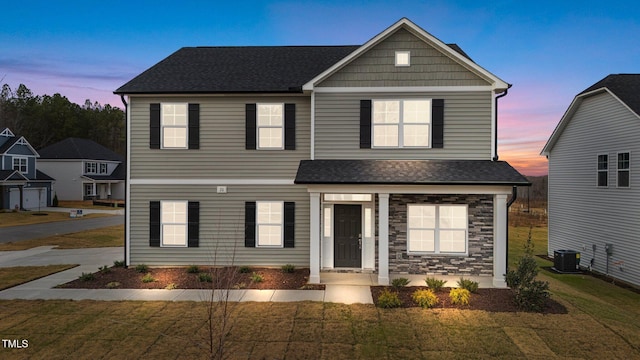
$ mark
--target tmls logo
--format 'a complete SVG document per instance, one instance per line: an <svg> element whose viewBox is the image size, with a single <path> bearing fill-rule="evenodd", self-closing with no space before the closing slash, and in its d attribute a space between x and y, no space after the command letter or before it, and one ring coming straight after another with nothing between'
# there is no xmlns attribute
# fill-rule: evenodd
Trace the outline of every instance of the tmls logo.
<svg viewBox="0 0 640 360"><path fill-rule="evenodd" d="M2 342L3 348L13 348L15 349L28 348L29 344L27 339L20 340L18 339L12 340L6 339L2 339Z"/></svg>

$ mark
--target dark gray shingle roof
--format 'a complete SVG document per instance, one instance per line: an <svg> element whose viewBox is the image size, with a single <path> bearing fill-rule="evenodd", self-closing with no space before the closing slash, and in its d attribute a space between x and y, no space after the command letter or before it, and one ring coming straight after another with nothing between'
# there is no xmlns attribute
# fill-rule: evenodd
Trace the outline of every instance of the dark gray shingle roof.
<svg viewBox="0 0 640 360"><path fill-rule="evenodd" d="M103 146L89 139L73 138L68 138L61 141L43 148L38 151L41 159L76 159L99 160L120 161L124 160L122 156Z"/></svg>
<svg viewBox="0 0 640 360"><path fill-rule="evenodd" d="M126 174L126 164L124 163L120 163L114 170L110 175L83 175L86 177L97 181L106 180L125 180Z"/></svg>
<svg viewBox="0 0 640 360"><path fill-rule="evenodd" d="M578 95L580 95L602 88L606 87L612 92L622 101L633 110L636 114L640 115L640 74L611 74L585 90Z"/></svg>
<svg viewBox="0 0 640 360"><path fill-rule="evenodd" d="M479 185L530 185L528 180L506 162L485 160L302 160L299 166L295 181L298 184L379 184L416 185L462 184Z"/></svg>

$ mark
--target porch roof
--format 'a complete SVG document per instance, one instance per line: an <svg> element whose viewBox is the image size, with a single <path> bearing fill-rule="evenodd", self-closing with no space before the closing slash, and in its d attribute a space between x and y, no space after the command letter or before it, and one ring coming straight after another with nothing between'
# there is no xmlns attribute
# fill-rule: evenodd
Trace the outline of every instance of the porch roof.
<svg viewBox="0 0 640 360"><path fill-rule="evenodd" d="M478 160L301 160L295 180L295 184L359 184L412 185L454 185L514 185L527 186L531 185L527 179L505 161Z"/></svg>

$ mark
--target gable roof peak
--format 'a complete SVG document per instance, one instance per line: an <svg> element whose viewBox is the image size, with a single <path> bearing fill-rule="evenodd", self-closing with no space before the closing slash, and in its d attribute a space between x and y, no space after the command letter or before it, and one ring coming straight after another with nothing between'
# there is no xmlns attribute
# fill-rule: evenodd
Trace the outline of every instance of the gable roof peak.
<svg viewBox="0 0 640 360"><path fill-rule="evenodd" d="M581 92L578 96L588 94L601 89L607 89L630 108L633 111L640 116L640 74L622 73L624 74L610 74Z"/></svg>

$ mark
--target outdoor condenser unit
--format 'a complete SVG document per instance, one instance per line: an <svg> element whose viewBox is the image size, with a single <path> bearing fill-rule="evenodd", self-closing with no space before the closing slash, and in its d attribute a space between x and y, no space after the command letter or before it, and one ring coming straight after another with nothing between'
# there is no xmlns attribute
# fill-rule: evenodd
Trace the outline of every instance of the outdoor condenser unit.
<svg viewBox="0 0 640 360"><path fill-rule="evenodd" d="M559 272L574 273L579 271L580 253L576 251L572 250L554 250L554 269Z"/></svg>

